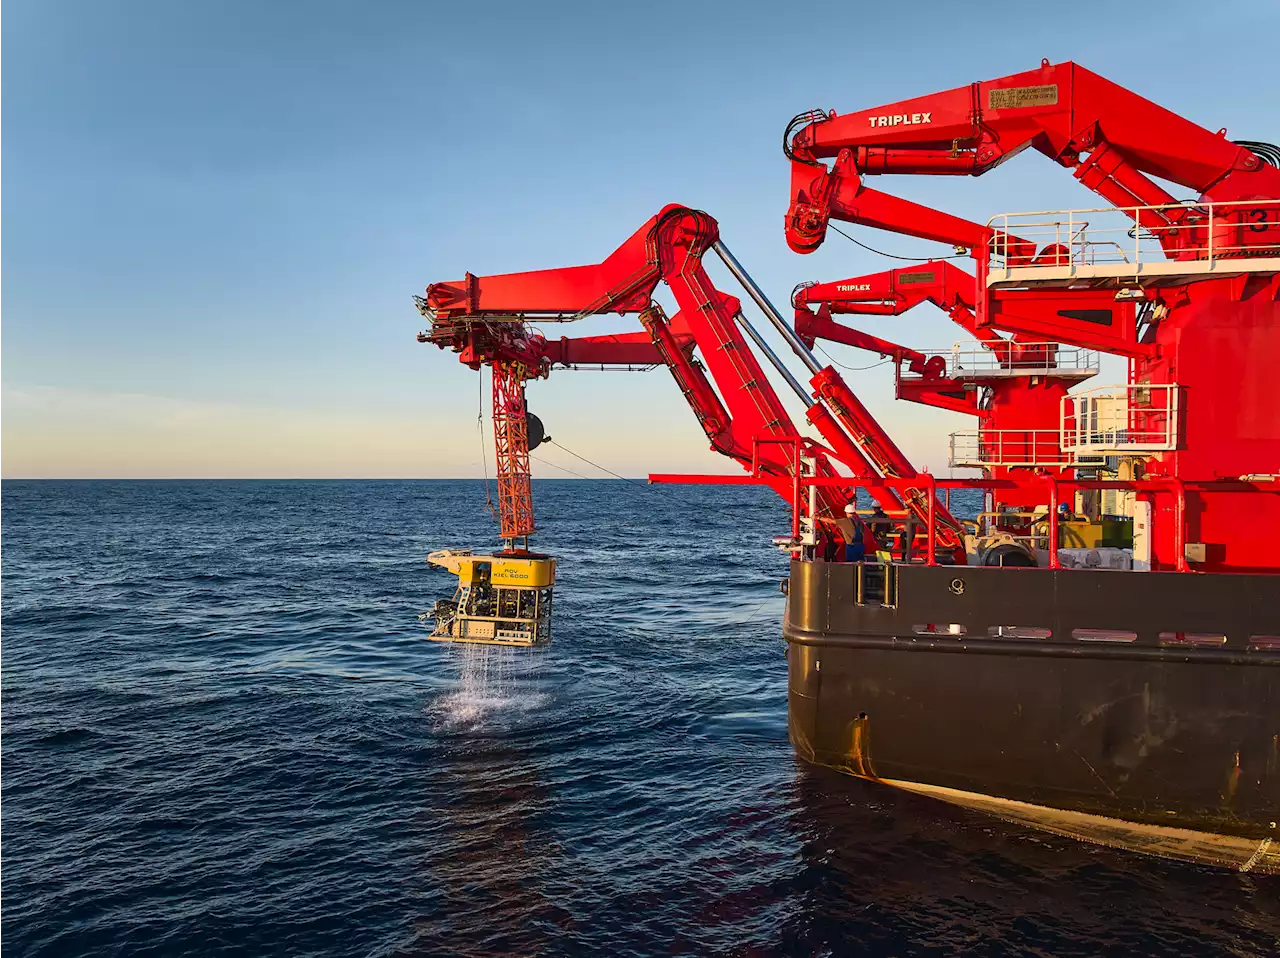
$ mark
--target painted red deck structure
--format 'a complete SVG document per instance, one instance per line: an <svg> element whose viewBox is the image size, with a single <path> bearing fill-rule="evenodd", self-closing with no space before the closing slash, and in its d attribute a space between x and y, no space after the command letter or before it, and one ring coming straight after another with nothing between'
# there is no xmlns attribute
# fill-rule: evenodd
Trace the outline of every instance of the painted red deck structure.
<svg viewBox="0 0 1280 958"><path fill-rule="evenodd" d="M1037 70L843 115L813 111L793 119L784 145L792 161L792 200L787 222L787 242L799 253L818 247L832 218L946 242L972 250L977 269L971 307L975 326L1095 349L1130 358L1128 382L1108 396L1130 442L1090 442L1091 422L1061 424L1080 448L1131 456L1141 475L1161 483L1233 481L1261 489L1280 472L1280 394L1269 382L1280 356L1280 175L1275 148L1250 141L1231 142L1073 63L1044 63ZM986 229L867 188L862 178L879 174L984 174L1028 146L1047 156L1116 207L1109 209L1006 215L994 218ZM1204 491L1193 493L1184 515L1200 571L1280 571L1280 562L1254 528L1280 526L1280 498ZM1158 500L1152 520L1151 568L1186 568L1176 503ZM1178 202L1153 176L1196 191L1197 199ZM941 266L952 302L963 299L964 284ZM1099 403L1082 402L1068 414L1097 419ZM1098 225L1112 211L1125 220L1119 227Z"/></svg>
<svg viewBox="0 0 1280 958"><path fill-rule="evenodd" d="M1042 502L1046 477L1081 482L1078 466L1123 459L1122 474L1109 480L1151 506L1149 569L1280 571L1268 545L1249 531L1253 523L1280 524L1280 497L1246 495L1280 487L1280 396L1268 379L1280 360L1280 173L1266 144L1232 143L1074 64L1044 64L1038 70L841 116L814 110L793 119L784 141L793 176L786 240L799 253L817 248L831 218L943 242L972 252L975 275L942 260L844 281L797 287L793 330L725 248L713 218L689 207L667 206L599 264L434 283L419 304L433 327L420 338L453 348L471 366L493 365L503 531L508 539L533 531L527 464L518 432L524 382L560 364L660 364L668 367L715 450L734 459L793 503L796 528L847 539L842 507L860 483L888 508L909 513L927 532L931 553L966 562L960 523L928 502L915 468L833 367L819 363L807 347L820 337L890 355L899 363L898 396L979 416L978 456L998 506ZM1028 146L1044 153L1116 207L1096 210L1007 215L979 224L868 188L863 178L881 174L983 174ZM942 308L986 350L985 370L948 369L947 361L835 323L831 314L897 315L926 300ZM709 250L716 251L810 372L803 387L743 315L741 301L714 288L701 262ZM1058 351L1069 346L1128 358L1129 381L1105 391L1070 392L1084 377L1057 364ZM525 327L525 320L573 320L600 313L637 314L643 333L549 341ZM770 385L753 345L801 398L821 439L803 439ZM651 297L658 282L667 282L680 308L669 320ZM1198 190L1197 200L1178 203L1152 176ZM1124 218L1123 228L1098 226L1107 212Z"/></svg>

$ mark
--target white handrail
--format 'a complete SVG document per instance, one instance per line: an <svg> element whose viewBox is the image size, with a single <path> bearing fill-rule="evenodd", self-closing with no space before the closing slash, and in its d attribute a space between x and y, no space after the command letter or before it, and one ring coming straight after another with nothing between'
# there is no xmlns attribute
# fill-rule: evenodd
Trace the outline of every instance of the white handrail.
<svg viewBox="0 0 1280 958"><path fill-rule="evenodd" d="M1082 390L1063 397L1060 404L1060 431L1062 448L1077 455L1121 454L1140 452L1177 450L1180 442L1180 387L1176 384L1126 384Z"/></svg>
<svg viewBox="0 0 1280 958"><path fill-rule="evenodd" d="M921 350L926 359L941 356L947 363L946 375L952 378L983 378L1038 375L1058 375L1080 380L1095 375L1099 371L1100 353L1096 350L1053 342L1008 342L1006 346L988 344L975 340L954 343L950 349Z"/></svg>
<svg viewBox="0 0 1280 958"><path fill-rule="evenodd" d="M1228 268L1234 272L1275 271L1280 263L1280 198L1060 210L997 214L986 222L997 237L986 281L1027 281L1131 275L1210 272ZM1045 260L1038 263L1033 255L1016 260L1012 254L1014 240L1031 243ZM1066 254L1046 255L1066 247Z"/></svg>
<svg viewBox="0 0 1280 958"><path fill-rule="evenodd" d="M949 465L953 467L1025 467L1070 465L1078 462L1078 456L1062 448L1059 429L1016 429L994 430L989 429L973 432L958 432L950 434L949 453Z"/></svg>

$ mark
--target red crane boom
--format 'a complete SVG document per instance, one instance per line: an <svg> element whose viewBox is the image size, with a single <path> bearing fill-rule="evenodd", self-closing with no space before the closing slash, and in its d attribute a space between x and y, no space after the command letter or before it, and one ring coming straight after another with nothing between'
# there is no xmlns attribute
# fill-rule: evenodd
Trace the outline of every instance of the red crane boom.
<svg viewBox="0 0 1280 958"><path fill-rule="evenodd" d="M1157 177L1197 191L1203 201L1233 201L1276 196L1280 189L1280 173L1252 150L1260 144L1227 141L1223 131L1214 133L1070 61L1052 65L1045 59L1038 69L842 115L813 110L795 117L784 135L784 149L792 160L792 205L788 216L787 239L794 250L807 253L822 242L828 217L854 210L858 222L974 248L983 245L982 238L964 240L946 215L922 207L906 217L916 224L909 230L877 213L884 208L906 210L905 203L861 188L858 175L886 173L980 175L1029 147L1072 169L1079 181L1117 207L1170 206L1178 201L1150 178ZM1160 230L1159 239L1169 252L1204 246L1194 230ZM1195 220L1198 212L1191 206L1160 213L1166 224ZM837 161L829 173L819 160L832 157ZM1255 235L1251 240L1261 247L1275 241Z"/></svg>
<svg viewBox="0 0 1280 958"><path fill-rule="evenodd" d="M432 330L418 338L454 348L468 365L520 363L525 379L547 374L554 356L578 355L580 361L610 362L625 349L631 362L639 345L632 340L550 342L525 330L523 320L571 321L596 313L638 314L651 342L643 356L668 366L707 435L712 449L763 475L770 486L790 502L798 499L798 457L811 458L816 475L835 476L832 460L843 463L857 478L908 478L918 473L831 366L821 366L720 242L717 222L705 213L673 204L651 219L600 264L463 279L429 286L419 308L432 320ZM716 289L702 265L703 255L713 248L810 368L811 390L801 386L742 315L741 301ZM804 402L807 416L828 445L822 446L800 436L743 335L744 330ZM809 519L847 537L852 527L841 527L845 495L831 487L816 490L812 507L799 503ZM965 562L960 524L935 502L939 548L958 562ZM680 309L669 321L651 297L659 281L668 284ZM912 489L903 494L908 508L924 523L931 509L925 491ZM520 463L508 455L499 468L512 470L511 489L520 492ZM873 491L886 506L901 507L895 493L880 486ZM523 492L512 499L511 528L519 528ZM703 360L700 364L691 353L695 343Z"/></svg>

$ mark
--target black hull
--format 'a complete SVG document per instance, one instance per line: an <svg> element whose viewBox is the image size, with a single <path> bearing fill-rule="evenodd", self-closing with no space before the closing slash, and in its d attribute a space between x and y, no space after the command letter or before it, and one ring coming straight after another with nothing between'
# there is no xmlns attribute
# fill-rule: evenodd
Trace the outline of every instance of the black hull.
<svg viewBox="0 0 1280 958"><path fill-rule="evenodd" d="M789 644L789 731L796 750L804 759L1072 835L1155 853L1269 872L1280 870L1280 789L1280 651L1261 637L1280 636L1280 579L1271 576L898 566L884 605L864 584L859 605L858 565L793 562L784 632ZM1226 636L1219 644L1188 646L1161 632ZM1108 630L1111 641L1087 641L1071 637L1079 629ZM1008 638L1009 627L1036 631L1037 638ZM930 624L945 634L919 634Z"/></svg>

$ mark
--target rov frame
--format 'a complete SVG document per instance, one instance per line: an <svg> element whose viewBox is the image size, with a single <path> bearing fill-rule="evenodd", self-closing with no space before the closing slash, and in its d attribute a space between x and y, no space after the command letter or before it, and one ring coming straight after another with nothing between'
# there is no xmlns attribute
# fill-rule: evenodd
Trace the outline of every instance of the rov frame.
<svg viewBox="0 0 1280 958"><path fill-rule="evenodd" d="M465 550L444 550L429 554L427 562L458 575L458 585L453 599L437 601L430 614L437 622L428 639L434 641L526 647L542 646L551 642L551 617L555 572L555 559L547 556L475 555Z"/></svg>

